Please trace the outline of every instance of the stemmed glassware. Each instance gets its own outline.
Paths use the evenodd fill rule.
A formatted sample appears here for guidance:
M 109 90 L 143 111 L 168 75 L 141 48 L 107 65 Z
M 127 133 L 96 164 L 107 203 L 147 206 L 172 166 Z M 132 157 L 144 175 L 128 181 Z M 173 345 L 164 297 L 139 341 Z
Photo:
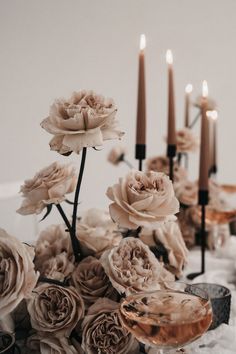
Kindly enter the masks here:
M 163 282 L 158 284 L 159 290 L 149 292 L 133 294 L 122 300 L 119 313 L 123 325 L 141 342 L 149 346 L 154 347 L 162 354 L 166 350 L 181 348 L 187 344 L 195 340 L 204 334 L 211 324 L 212 318 L 212 312 L 211 303 L 206 292 L 202 289 L 195 286 L 179 282 Z

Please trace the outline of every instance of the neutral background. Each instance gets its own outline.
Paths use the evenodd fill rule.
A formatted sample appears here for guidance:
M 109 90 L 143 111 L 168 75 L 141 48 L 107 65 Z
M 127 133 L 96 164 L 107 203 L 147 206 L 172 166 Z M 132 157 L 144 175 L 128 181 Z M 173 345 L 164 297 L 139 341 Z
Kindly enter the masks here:
M 33 176 L 35 172 L 55 160 L 72 161 L 79 167 L 80 157 L 61 158 L 56 152 L 50 152 L 48 144 L 51 136 L 40 128 L 40 121 L 48 115 L 49 108 L 55 98 L 62 97 L 69 97 L 72 91 L 86 88 L 114 98 L 119 109 L 118 115 L 122 129 L 126 132 L 124 142 L 129 150 L 129 157 L 133 164 L 136 110 L 139 35 L 145 32 L 147 39 L 146 62 L 147 106 L 148 128 L 147 126 L 148 156 L 165 153 L 165 144 L 163 138 L 166 133 L 167 99 L 167 81 L 165 55 L 166 49 L 171 48 L 174 54 L 177 120 L 179 129 L 183 126 L 184 96 L 185 85 L 190 82 L 194 85 L 193 99 L 200 93 L 202 80 L 207 79 L 211 96 L 217 101 L 219 109 L 219 181 L 236 182 L 235 158 L 234 153 L 236 147 L 235 134 L 236 123 L 235 110 L 236 60 L 236 0 L 230 0 L 96 0 L 0 0 L 0 99 L 1 109 L 0 148 L 1 154 L 0 183 L 18 182 Z M 81 196 L 81 210 L 91 207 L 105 207 L 109 204 L 105 194 L 106 188 L 128 171 L 125 166 L 115 168 L 107 163 L 106 156 L 114 142 L 106 143 L 101 152 L 89 151 Z M 1 198 L 0 203 L 0 225 L 9 231 L 27 239 L 33 238 L 33 217 L 15 216 L 15 209 L 20 205 L 20 198 L 12 198 L 8 200 Z M 192 179 L 197 178 L 198 154 L 191 156 L 190 174 Z M 55 216 L 51 215 L 47 222 L 55 221 Z M 197 110 L 193 108 L 191 113 L 193 118 Z M 199 124 L 194 129 L 198 135 Z

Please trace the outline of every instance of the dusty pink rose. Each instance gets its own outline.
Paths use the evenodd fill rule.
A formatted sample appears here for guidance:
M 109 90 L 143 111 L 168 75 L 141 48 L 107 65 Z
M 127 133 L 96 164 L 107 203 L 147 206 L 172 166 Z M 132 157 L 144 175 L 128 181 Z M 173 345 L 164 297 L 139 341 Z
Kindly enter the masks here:
M 187 206 L 191 206 L 199 204 L 198 203 L 198 184 L 197 182 L 193 182 L 186 180 L 181 181 L 175 185 L 175 192 L 176 196 L 181 204 L 183 204 Z
M 89 308 L 88 313 L 85 317 L 82 324 L 82 348 L 86 354 L 95 354 L 99 353 L 108 354 L 139 354 L 139 346 L 137 341 L 121 324 L 118 313 L 119 304 L 106 298 L 102 298 Z
M 117 225 L 112 221 L 110 216 L 108 212 L 96 208 L 92 208 L 85 212 L 79 221 L 77 222 L 76 229 L 77 236 L 81 244 L 81 247 L 84 255 L 93 255 L 100 256 L 102 252 L 119 244 L 119 243 L 122 238 L 122 236 L 118 229 Z
M 46 283 L 38 285 L 35 289 L 32 296 L 28 301 L 28 311 L 30 315 L 32 327 L 40 333 L 48 333 L 57 337 L 65 336 L 69 337 L 72 331 L 80 320 L 84 317 L 84 304 L 82 299 L 78 292 L 72 287 L 65 287 Z
M 169 159 L 165 156 L 155 156 L 148 159 L 147 160 L 146 165 L 147 171 L 162 172 L 166 174 L 167 175 L 169 175 Z M 185 180 L 187 177 L 187 172 L 184 168 L 180 166 L 175 162 L 174 165 L 174 181 L 177 182 Z
M 18 239 L 10 235 L 4 230 L 0 228 L 0 318 L 4 317 L 17 307 L 17 306 L 23 299 L 31 296 L 31 293 L 37 282 L 39 274 L 35 272 L 33 260 L 34 256 L 34 252 L 33 248 L 21 243 Z
M 120 242 L 119 246 L 107 251 L 105 251 L 101 257 L 101 262 L 114 288 L 120 293 L 124 293 L 128 295 L 133 292 L 151 291 L 158 289 L 158 282 L 163 281 L 172 281 L 174 278 L 172 274 L 168 272 L 156 258 L 147 245 L 137 238 L 127 237 Z
M 158 226 L 162 222 L 176 219 L 175 215 L 179 210 L 179 203 L 175 196 L 173 186 L 168 176 L 163 173 L 153 172 L 152 171 L 146 173 L 133 170 L 125 177 L 120 179 L 119 182 L 112 187 L 108 188 L 107 195 L 113 202 L 110 206 L 110 213 L 113 220 L 119 224 L 119 226 L 130 229 L 135 229 L 139 226 L 144 226 L 154 228 Z
M 112 164 L 114 165 L 118 165 L 123 159 L 126 153 L 126 148 L 124 146 L 120 145 L 115 145 L 110 151 L 107 157 L 108 161 Z
M 141 240 L 150 247 L 156 247 L 157 249 L 161 246 L 165 248 L 168 255 L 168 260 L 165 264 L 165 266 L 170 272 L 178 277 L 182 275 L 183 268 L 187 263 L 188 251 L 184 242 L 182 234 L 178 225 L 176 222 L 169 222 L 150 232 L 150 230 L 146 229 L 142 230 L 140 237 Z
M 184 129 L 177 131 L 176 137 L 177 139 L 177 151 L 181 153 L 194 152 L 196 151 L 199 146 L 199 142 L 198 139 L 192 132 L 189 128 L 184 128 Z
M 68 253 L 64 252 L 58 254 L 54 257 L 50 258 L 44 262 L 42 263 L 37 262 L 38 267 L 37 268 L 40 272 L 41 275 L 44 276 L 48 278 L 55 279 L 59 281 L 63 282 L 70 277 L 74 269 L 74 264 L 68 257 Z
M 50 112 L 48 117 L 42 121 L 41 126 L 48 132 L 54 136 L 50 142 L 51 149 L 63 154 L 69 154 L 74 151 L 78 154 L 83 147 L 92 147 L 101 146 L 105 140 L 118 139 L 124 134 L 117 127 L 118 123 L 115 118 L 117 109 L 112 99 L 106 98 L 91 91 L 80 91 L 73 93 L 70 99 L 59 99 L 55 101 L 51 107 Z
M 116 300 L 118 295 L 116 291 L 113 287 L 108 278 L 99 260 L 91 256 L 89 256 L 79 263 L 72 273 L 71 281 L 72 285 L 76 288 L 81 295 L 86 305 L 88 306 L 94 303 L 98 298 L 103 297 L 110 298 Z
M 69 234 L 65 231 L 67 227 L 63 224 L 58 225 L 51 225 L 41 232 L 35 246 L 35 259 L 36 269 L 40 269 L 44 263 L 62 253 L 66 253 L 69 260 L 72 260 L 72 249 Z
M 82 354 L 84 353 L 79 343 L 73 339 L 74 340 L 70 340 L 67 338 L 63 337 L 59 338 L 52 336 L 41 336 L 37 334 L 31 336 L 27 339 L 25 351 L 26 351 L 26 354 L 78 354 Z
M 65 195 L 74 191 L 76 183 L 77 178 L 75 173 L 75 169 L 70 165 L 63 165 L 55 162 L 38 172 L 32 179 L 26 180 L 20 191 L 22 194 L 24 199 L 22 205 L 17 211 L 19 213 L 23 215 L 33 214 L 37 214 L 41 213 L 44 208 L 48 205 L 53 203 L 57 204 L 61 202 L 65 199 Z

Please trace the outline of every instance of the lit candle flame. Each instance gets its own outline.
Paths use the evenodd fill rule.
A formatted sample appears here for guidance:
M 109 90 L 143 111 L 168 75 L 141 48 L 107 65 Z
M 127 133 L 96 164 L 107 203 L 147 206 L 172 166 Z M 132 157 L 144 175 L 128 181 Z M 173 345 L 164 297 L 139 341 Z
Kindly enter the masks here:
M 144 50 L 146 46 L 146 38 L 144 34 L 143 33 L 140 37 L 140 50 Z
M 171 65 L 173 62 L 173 56 L 172 51 L 168 49 L 166 53 L 166 62 Z
M 185 89 L 185 92 L 189 94 L 193 91 L 193 87 L 192 84 L 188 84 Z
M 213 111 L 207 111 L 206 113 L 208 118 L 210 118 L 214 120 L 217 120 L 218 116 L 218 112 L 215 110 L 211 110 Z
M 208 96 L 208 85 L 206 80 L 204 80 L 202 84 L 202 96 L 205 98 L 209 97 Z

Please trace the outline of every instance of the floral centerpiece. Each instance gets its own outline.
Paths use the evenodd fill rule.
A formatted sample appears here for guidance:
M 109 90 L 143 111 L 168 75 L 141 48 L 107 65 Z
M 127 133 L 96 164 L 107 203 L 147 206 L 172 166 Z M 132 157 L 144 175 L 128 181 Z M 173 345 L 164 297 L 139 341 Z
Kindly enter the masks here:
M 23 201 L 17 212 L 23 215 L 42 214 L 43 221 L 55 208 L 62 218 L 62 224 L 48 226 L 40 234 L 34 246 L 23 244 L 4 230 L 0 229 L 0 330 L 13 333 L 17 344 L 23 353 L 71 353 L 138 354 L 142 348 L 135 338 L 122 326 L 119 315 L 119 301 L 130 293 L 159 289 L 158 281 L 172 280 L 180 276 L 187 259 L 187 251 L 175 215 L 179 210 L 179 204 L 172 183 L 164 172 L 155 170 L 144 172 L 132 170 L 116 184 L 108 188 L 107 195 L 111 201 L 109 213 L 93 207 L 79 218 L 77 214 L 80 193 L 88 148 L 95 148 L 102 145 L 106 139 L 120 139 L 123 134 L 119 129 L 116 117 L 117 109 L 113 101 L 90 91 L 80 91 L 73 94 L 68 100 L 64 99 L 56 100 L 52 106 L 49 115 L 40 125 L 53 136 L 50 142 L 51 149 L 65 156 L 75 153 L 81 155 L 81 164 L 78 176 L 74 167 L 55 162 L 39 171 L 33 178 L 26 180 L 21 189 Z M 66 215 L 62 203 L 67 201 L 67 194 L 74 192 L 71 215 Z M 125 151 L 120 149 L 117 156 L 109 156 L 113 163 L 124 161 Z M 168 252 L 163 254 L 163 247 Z

